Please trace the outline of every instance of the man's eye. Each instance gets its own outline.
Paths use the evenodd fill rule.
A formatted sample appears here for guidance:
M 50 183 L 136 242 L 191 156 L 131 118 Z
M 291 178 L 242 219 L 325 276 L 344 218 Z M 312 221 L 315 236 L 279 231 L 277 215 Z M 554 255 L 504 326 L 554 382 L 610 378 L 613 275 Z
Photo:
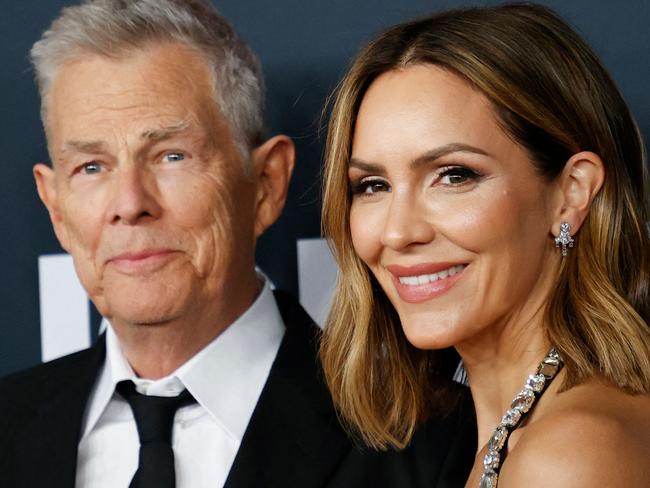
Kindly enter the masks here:
M 440 174 L 440 180 L 443 185 L 450 186 L 458 186 L 468 182 L 477 180 L 480 176 L 478 173 L 466 167 L 458 166 L 452 167 L 444 168 Z
M 352 190 L 355 195 L 365 195 L 377 193 L 379 192 L 390 191 L 390 186 L 386 182 L 382 180 L 372 179 L 364 179 L 359 182 L 353 185 Z
M 80 169 L 80 172 L 84 174 L 90 175 L 100 173 L 103 169 L 101 164 L 97 162 L 90 162 L 83 164 Z
M 177 162 L 182 161 L 185 159 L 185 155 L 182 153 L 168 153 L 163 156 L 163 161 L 168 162 Z

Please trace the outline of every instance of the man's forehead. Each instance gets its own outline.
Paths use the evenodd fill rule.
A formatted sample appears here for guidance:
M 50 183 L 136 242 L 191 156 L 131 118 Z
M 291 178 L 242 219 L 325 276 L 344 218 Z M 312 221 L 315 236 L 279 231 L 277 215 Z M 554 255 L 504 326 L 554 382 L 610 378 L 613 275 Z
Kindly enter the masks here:
M 89 56 L 62 66 L 54 81 L 47 118 L 49 140 L 55 153 L 77 152 L 94 153 L 110 152 L 116 142 L 143 145 L 188 134 L 192 137 L 230 137 L 226 122 L 220 112 L 214 99 L 211 73 L 202 59 L 178 45 L 157 47 L 141 51 L 139 56 L 123 60 L 112 60 L 99 56 Z
M 115 111 L 132 112 L 139 110 L 148 113 L 147 107 L 153 108 L 153 113 L 171 110 L 181 117 L 184 110 L 205 110 L 208 101 L 213 101 L 212 73 L 202 59 L 183 46 L 175 45 L 162 48 L 142 49 L 128 57 L 110 58 L 102 55 L 88 54 L 72 58 L 58 68 L 46 101 L 52 111 L 62 110 L 64 116 L 87 116 L 95 112 L 106 113 Z

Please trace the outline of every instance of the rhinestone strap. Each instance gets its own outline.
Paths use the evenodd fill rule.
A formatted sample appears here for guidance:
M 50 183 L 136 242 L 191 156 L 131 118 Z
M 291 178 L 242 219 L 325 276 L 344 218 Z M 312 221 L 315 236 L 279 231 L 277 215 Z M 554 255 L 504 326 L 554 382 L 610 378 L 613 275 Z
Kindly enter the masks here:
M 563 365 L 563 361 L 556 349 L 552 349 L 542 361 L 535 372 L 529 376 L 523 389 L 517 394 L 492 435 L 488 443 L 488 451 L 484 458 L 484 470 L 480 482 L 480 488 L 496 488 L 500 469 L 506 453 L 502 451 L 507 442 L 510 435 L 526 417 L 537 400 L 544 392 Z

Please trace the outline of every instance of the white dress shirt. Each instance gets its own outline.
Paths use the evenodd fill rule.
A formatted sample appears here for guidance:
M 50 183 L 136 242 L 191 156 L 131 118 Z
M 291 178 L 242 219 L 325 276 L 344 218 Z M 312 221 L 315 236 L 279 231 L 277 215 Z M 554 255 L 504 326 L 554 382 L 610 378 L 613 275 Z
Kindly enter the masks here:
M 78 448 L 76 488 L 127 488 L 137 468 L 139 451 L 139 440 L 132 412 L 125 400 L 115 393 L 115 385 L 122 380 L 133 380 L 139 393 L 160 396 L 175 396 L 186 388 L 198 402 L 179 409 L 175 417 L 172 438 L 172 446 L 174 451 L 177 488 L 220 487 L 224 485 L 251 416 L 261 393 L 280 345 L 285 328 L 267 279 L 261 293 L 250 308 L 213 341 L 169 376 L 155 381 L 137 378 L 122 352 L 116 335 L 110 324 L 106 332 L 106 359 L 90 397 L 82 425 L 82 435 Z

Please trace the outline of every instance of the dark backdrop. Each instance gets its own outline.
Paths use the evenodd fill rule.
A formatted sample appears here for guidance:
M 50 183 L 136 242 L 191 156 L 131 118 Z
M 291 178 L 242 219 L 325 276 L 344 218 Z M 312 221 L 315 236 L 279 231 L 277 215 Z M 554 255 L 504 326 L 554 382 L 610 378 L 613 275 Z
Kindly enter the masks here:
M 270 133 L 283 132 L 295 138 L 298 150 L 298 161 L 285 216 L 261 239 L 257 261 L 278 286 L 297 292 L 296 238 L 319 236 L 319 172 L 323 140 L 318 131 L 319 115 L 325 99 L 335 85 L 356 50 L 374 34 L 386 26 L 439 9 L 470 4 L 462 1 L 386 0 L 332 0 L 324 1 L 274 0 L 214 0 L 216 4 L 261 57 L 267 82 L 267 110 Z M 36 363 L 41 359 L 37 260 L 39 255 L 61 252 L 50 228 L 46 213 L 37 198 L 31 174 L 32 163 L 48 159 L 39 117 L 39 104 L 28 61 L 28 51 L 61 8 L 76 2 L 56 0 L 1 0 L 0 31 L 4 35 L 0 47 L 0 147 L 2 175 L 0 179 L 0 265 L 2 270 L 0 292 L 0 375 Z M 576 27 L 602 57 L 633 109 L 646 139 L 650 129 L 650 94 L 647 87 L 650 76 L 650 1 L 547 0 L 542 2 L 558 11 Z

